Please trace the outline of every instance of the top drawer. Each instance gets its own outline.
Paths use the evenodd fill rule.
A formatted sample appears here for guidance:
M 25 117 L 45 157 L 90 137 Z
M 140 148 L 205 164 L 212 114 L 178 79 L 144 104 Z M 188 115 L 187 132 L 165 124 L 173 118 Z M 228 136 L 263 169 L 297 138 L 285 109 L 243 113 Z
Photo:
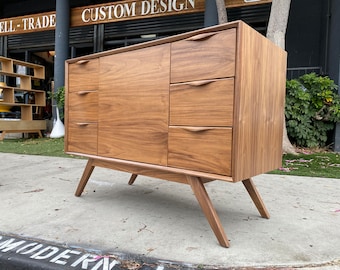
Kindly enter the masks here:
M 235 72 L 236 42 L 236 29 L 230 29 L 223 31 L 200 34 L 186 39 L 171 43 L 171 83 L 175 83 L 188 81 L 221 78 L 234 76 Z
M 90 60 L 80 60 L 77 62 L 69 64 L 68 69 L 68 91 L 71 92 L 82 90 L 91 90 L 93 91 L 98 89 L 98 81 L 99 59 L 92 59 Z

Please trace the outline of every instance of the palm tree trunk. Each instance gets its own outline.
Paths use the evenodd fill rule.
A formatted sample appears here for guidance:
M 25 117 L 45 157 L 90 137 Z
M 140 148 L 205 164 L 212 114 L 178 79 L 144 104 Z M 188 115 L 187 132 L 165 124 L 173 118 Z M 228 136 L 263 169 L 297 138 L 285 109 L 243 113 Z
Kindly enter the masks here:
M 227 14 L 225 5 L 225 1 L 223 0 L 216 0 L 216 4 L 218 16 L 218 23 L 221 24 L 228 22 Z M 210 0 L 205 0 L 208 1 Z
M 272 0 L 272 3 L 270 15 L 267 31 L 267 38 L 274 42 L 277 45 L 283 49 L 285 49 L 285 38 L 286 32 L 289 13 L 291 0 Z M 291 143 L 288 137 L 287 132 L 286 126 L 286 122 L 284 119 L 283 136 L 283 143 L 282 147 L 283 149 L 283 153 L 287 153 L 296 154 L 295 148 Z

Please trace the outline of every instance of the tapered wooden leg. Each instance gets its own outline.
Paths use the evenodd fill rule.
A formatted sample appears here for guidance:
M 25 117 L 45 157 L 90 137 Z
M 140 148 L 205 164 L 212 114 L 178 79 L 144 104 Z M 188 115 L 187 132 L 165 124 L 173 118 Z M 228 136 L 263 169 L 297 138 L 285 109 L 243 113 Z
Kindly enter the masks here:
M 83 174 L 79 183 L 77 189 L 75 193 L 75 196 L 79 197 L 82 193 L 93 171 L 95 167 L 93 163 L 94 163 L 94 161 L 93 159 L 89 159 L 85 168 Z
M 261 217 L 269 219 L 270 217 L 270 215 L 265 206 L 259 193 L 258 192 L 256 187 L 251 178 L 247 179 L 242 181 L 245 187 L 253 201 L 259 212 L 261 216 Z
M 137 177 L 139 175 L 135 174 L 132 174 L 128 183 L 130 185 L 132 185 Z
M 229 242 L 223 228 L 219 218 L 214 208 L 202 181 L 200 178 L 191 176 L 186 176 L 188 183 L 191 187 L 207 219 L 221 246 L 225 247 L 229 247 Z

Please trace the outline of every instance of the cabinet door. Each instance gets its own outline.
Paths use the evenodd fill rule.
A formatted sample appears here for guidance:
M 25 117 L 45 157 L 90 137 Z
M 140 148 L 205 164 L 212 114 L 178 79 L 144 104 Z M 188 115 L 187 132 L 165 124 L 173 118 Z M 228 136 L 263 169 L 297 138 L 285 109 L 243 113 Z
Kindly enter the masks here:
M 195 81 L 176 84 L 172 84 L 170 87 L 170 125 L 199 126 L 232 126 L 233 122 L 234 87 L 234 78 L 227 78 L 229 79 Z
M 236 29 L 229 29 L 224 31 L 200 34 L 181 41 L 173 42 L 171 46 L 171 83 L 208 79 L 213 79 L 235 76 L 236 39 Z
M 99 109 L 98 136 L 98 154 L 102 156 L 161 165 L 166 165 L 167 161 L 167 142 L 168 120 L 169 86 L 170 52 L 170 44 L 166 44 L 158 46 L 152 47 L 106 56 L 100 58 Z
M 229 176 L 231 175 L 231 159 L 232 129 L 230 128 L 193 127 L 169 127 L 169 141 L 168 166 L 192 170 Z

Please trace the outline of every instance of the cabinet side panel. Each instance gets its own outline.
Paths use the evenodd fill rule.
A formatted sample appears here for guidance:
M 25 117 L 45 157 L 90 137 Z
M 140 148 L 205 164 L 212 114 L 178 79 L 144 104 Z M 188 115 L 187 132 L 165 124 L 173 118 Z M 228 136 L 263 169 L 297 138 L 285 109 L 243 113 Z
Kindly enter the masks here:
M 166 165 L 167 161 L 167 145 L 169 90 L 170 48 L 169 43 L 163 45 L 111 55 L 100 58 L 99 114 L 98 154 L 102 156 L 114 158 L 162 165 Z
M 68 114 L 69 116 L 69 97 L 68 99 L 69 91 L 69 65 L 66 61 L 65 63 L 65 92 L 64 103 L 65 101 L 64 108 L 64 123 L 65 127 L 64 144 L 64 151 L 67 152 L 68 152 L 68 147 L 69 147 L 68 143 L 69 137 L 68 127 L 69 119 Z
M 240 24 L 238 39 L 238 55 L 236 72 L 235 93 L 235 110 L 234 119 L 235 123 L 234 136 L 234 150 L 233 177 L 234 181 L 238 181 L 263 173 L 273 170 L 281 166 L 282 158 L 282 145 L 284 114 L 285 87 L 286 77 L 286 52 L 245 24 Z

